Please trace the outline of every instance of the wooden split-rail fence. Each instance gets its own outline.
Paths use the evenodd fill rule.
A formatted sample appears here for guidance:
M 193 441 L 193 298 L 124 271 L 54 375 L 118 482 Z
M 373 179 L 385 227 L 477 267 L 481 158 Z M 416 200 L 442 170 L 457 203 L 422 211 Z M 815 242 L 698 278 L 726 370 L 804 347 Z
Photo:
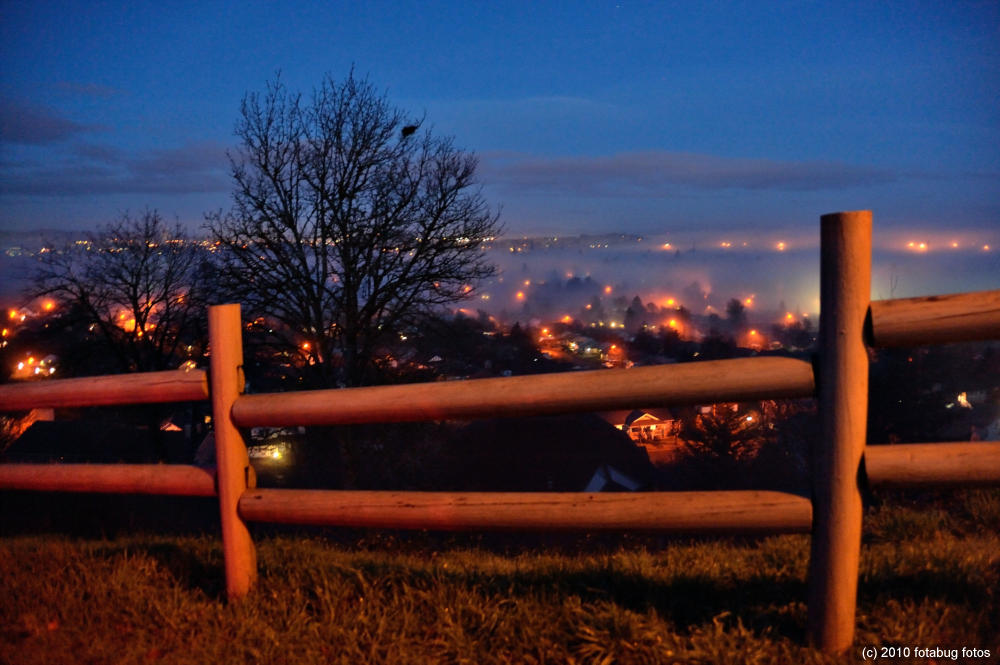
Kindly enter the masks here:
M 871 212 L 855 210 L 821 217 L 821 312 L 817 363 L 787 358 L 761 357 L 661 366 L 448 382 L 270 394 L 243 394 L 240 305 L 222 305 L 209 308 L 210 371 L 184 370 L 0 385 L 0 411 L 211 399 L 217 464 L 213 470 L 187 465 L 0 464 L 0 489 L 211 496 L 219 501 L 228 597 L 235 600 L 251 592 L 256 578 L 255 551 L 247 522 L 425 529 L 651 530 L 696 533 L 811 533 L 808 606 L 810 640 L 826 652 L 844 652 L 853 642 L 862 523 L 862 487 L 964 486 L 1000 484 L 1000 442 L 909 444 L 866 447 L 868 347 L 904 346 L 1000 338 L 1000 290 L 870 302 Z M 240 427 L 326 425 L 532 415 L 638 407 L 801 397 L 817 397 L 822 430 L 812 458 L 812 499 L 775 491 L 666 492 L 601 494 L 585 493 L 409 492 L 256 489 Z

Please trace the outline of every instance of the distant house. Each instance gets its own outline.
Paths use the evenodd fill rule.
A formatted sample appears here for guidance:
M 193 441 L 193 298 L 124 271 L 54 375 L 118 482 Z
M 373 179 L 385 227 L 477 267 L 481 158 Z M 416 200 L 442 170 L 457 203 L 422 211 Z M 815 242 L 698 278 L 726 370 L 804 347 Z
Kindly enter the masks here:
M 450 455 L 460 477 L 458 484 L 464 489 L 502 491 L 631 491 L 646 488 L 652 484 L 656 472 L 645 451 L 604 420 L 593 414 L 499 419 L 472 422 L 461 429 L 450 443 Z
M 635 442 L 644 445 L 652 445 L 674 443 L 680 428 L 680 421 L 670 409 L 659 408 L 657 409 L 639 409 L 628 411 L 624 410 L 604 412 L 599 415 L 616 428 L 624 432 Z

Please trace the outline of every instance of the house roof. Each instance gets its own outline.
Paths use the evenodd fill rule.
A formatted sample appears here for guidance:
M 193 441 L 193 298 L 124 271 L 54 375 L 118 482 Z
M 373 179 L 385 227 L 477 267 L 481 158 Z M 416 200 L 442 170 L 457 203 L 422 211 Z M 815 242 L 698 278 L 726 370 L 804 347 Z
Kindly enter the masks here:
M 616 427 L 623 425 L 627 427 L 640 421 L 657 422 L 676 420 L 675 414 L 669 408 L 651 408 L 649 409 L 621 410 L 602 412 L 598 414 L 603 419 Z
M 595 414 L 499 419 L 474 422 L 461 429 L 451 442 L 451 453 L 459 458 L 468 486 L 483 490 L 538 491 L 583 491 L 599 468 L 609 465 L 643 485 L 651 484 L 655 471 L 644 449 L 637 446 L 626 435 Z

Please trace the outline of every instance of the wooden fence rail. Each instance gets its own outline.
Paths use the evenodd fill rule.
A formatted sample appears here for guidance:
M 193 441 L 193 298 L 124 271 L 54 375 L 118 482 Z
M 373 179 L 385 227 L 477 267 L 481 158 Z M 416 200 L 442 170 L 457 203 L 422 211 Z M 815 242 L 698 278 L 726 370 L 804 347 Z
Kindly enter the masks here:
M 829 214 L 821 219 L 821 317 L 818 378 L 811 363 L 787 358 L 763 357 L 639 368 L 380 387 L 243 395 L 240 306 L 225 305 L 209 308 L 210 374 L 202 370 L 157 372 L 0 385 L 0 411 L 212 399 L 217 469 L 180 465 L 0 464 L 0 489 L 217 496 L 219 501 L 228 596 L 235 601 L 252 590 L 256 576 L 255 552 L 246 521 L 323 525 L 434 529 L 648 530 L 699 533 L 772 533 L 812 530 L 809 584 L 810 640 L 825 652 L 844 652 L 853 642 L 862 514 L 861 482 L 876 487 L 1000 485 L 1000 442 L 865 446 L 868 366 L 865 345 L 890 346 L 1000 338 L 1000 291 L 870 302 L 871 215 L 869 211 Z M 778 492 L 736 491 L 599 494 L 532 493 L 367 492 L 257 489 L 239 427 L 343 424 L 526 415 L 811 396 L 818 396 L 822 435 L 813 456 L 813 500 Z
M 27 410 L 37 408 L 60 408 L 86 406 L 100 406 L 205 400 L 210 398 L 206 371 L 195 369 L 75 378 L 38 381 L 0 385 L 0 409 L 7 411 Z
M 479 492 L 466 493 L 257 489 L 245 492 L 239 502 L 239 513 L 244 520 L 306 525 L 445 530 L 634 530 L 694 533 L 741 533 L 746 534 L 807 532 L 811 526 L 812 512 L 810 500 L 796 495 L 769 491 L 732 491 L 629 493 Z
M 1000 289 L 978 292 L 877 301 L 871 303 L 870 327 L 868 331 L 869 343 L 873 346 L 881 347 L 904 346 L 993 339 L 1000 337 Z
M 327 425 L 534 415 L 626 408 L 813 396 L 815 383 L 810 363 L 777 356 L 670 365 L 472 380 L 357 388 L 346 390 L 318 390 L 276 394 L 242 395 L 234 402 L 232 420 L 239 426 Z
M 874 487 L 914 488 L 919 487 L 966 487 L 1000 485 L 1000 442 L 981 442 L 903 444 L 870 446 L 865 449 L 865 467 L 868 483 Z
M 214 469 L 186 465 L 140 464 L 0 464 L 0 488 L 12 490 L 25 490 L 140 494 L 213 497 L 217 495 Z

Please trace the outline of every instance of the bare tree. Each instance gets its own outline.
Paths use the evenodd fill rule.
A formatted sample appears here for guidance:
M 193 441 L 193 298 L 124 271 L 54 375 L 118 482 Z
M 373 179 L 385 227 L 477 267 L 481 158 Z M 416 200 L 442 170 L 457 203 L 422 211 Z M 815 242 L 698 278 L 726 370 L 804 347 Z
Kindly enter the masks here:
M 125 215 L 83 240 L 62 248 L 51 248 L 40 254 L 34 281 L 33 295 L 50 297 L 57 301 L 64 319 L 76 318 L 105 343 L 119 371 L 154 371 L 176 367 L 194 353 L 201 353 L 205 301 L 200 294 L 202 253 L 178 225 L 169 227 L 156 211 L 147 210 L 138 216 Z
M 276 79 L 263 94 L 249 93 L 243 100 L 235 132 L 242 145 L 230 157 L 235 188 L 232 210 L 207 215 L 208 225 L 218 250 L 220 284 L 228 296 L 242 302 L 246 316 L 273 331 L 271 340 L 300 355 L 314 385 L 358 385 L 368 380 L 379 345 L 400 335 L 401 326 L 421 313 L 474 294 L 478 282 L 494 271 L 484 258 L 483 241 L 498 233 L 498 215 L 491 212 L 475 183 L 476 157 L 456 148 L 450 139 L 437 137 L 393 106 L 366 80 L 355 79 L 353 72 L 341 82 L 326 78 L 307 103 Z

